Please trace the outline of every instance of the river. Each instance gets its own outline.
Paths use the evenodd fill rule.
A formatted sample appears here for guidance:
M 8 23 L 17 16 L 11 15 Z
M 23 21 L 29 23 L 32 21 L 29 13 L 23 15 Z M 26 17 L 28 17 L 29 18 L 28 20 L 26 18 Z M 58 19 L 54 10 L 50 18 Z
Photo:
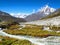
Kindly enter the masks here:
M 0 33 L 0 35 L 4 36 L 8 36 L 14 38 L 20 39 L 24 39 L 28 40 L 37 45 L 60 45 L 60 37 L 54 36 L 50 36 L 46 38 L 42 38 L 32 37 L 27 36 L 15 35 L 8 34 L 4 32 L 1 30 Z

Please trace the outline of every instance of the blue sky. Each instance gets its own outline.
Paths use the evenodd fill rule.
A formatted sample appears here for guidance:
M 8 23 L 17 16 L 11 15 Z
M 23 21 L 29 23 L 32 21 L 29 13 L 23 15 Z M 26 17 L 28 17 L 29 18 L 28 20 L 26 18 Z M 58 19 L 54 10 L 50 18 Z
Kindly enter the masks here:
M 0 0 L 0 10 L 1 10 L 8 13 L 31 13 L 34 8 L 36 10 L 47 4 L 51 7 L 55 8 L 57 8 L 55 9 L 60 8 L 60 0 Z

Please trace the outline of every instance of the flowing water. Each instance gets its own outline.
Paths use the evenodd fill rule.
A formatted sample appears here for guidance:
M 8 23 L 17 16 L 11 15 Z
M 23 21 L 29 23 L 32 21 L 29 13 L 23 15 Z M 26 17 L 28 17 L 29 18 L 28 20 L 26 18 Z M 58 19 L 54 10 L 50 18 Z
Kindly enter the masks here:
M 7 36 L 14 38 L 20 39 L 24 39 L 28 40 L 37 45 L 60 45 L 60 37 L 54 36 L 50 36 L 46 38 L 39 38 L 35 37 L 23 36 L 17 35 L 19 36 L 15 35 L 11 35 L 6 33 L 2 31 L 0 31 L 0 35 Z

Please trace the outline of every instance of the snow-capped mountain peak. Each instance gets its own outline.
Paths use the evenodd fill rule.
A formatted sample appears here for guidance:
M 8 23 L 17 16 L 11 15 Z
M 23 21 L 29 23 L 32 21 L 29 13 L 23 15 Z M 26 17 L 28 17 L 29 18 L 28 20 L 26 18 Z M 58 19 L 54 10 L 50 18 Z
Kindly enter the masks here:
M 57 9 L 53 8 L 49 7 L 51 6 L 46 5 L 43 7 L 41 7 L 41 10 L 40 8 L 38 12 L 43 12 L 43 13 L 48 15 L 49 14 L 55 11 Z
M 18 18 L 26 18 L 24 17 L 28 16 L 28 14 L 22 13 L 10 13 L 10 15 L 11 15 Z
M 55 8 L 52 8 L 50 6 L 46 5 L 42 7 L 36 11 L 34 8 L 33 11 L 31 13 L 17 13 L 17 14 L 11 14 L 12 16 L 14 16 L 14 17 L 18 17 L 18 18 L 26 18 L 28 16 L 30 17 L 30 15 L 33 15 L 38 18 L 39 17 L 40 20 L 40 17 L 47 16 L 49 14 L 55 11 L 56 9 Z M 38 14 L 39 16 L 37 16 Z M 31 17 L 32 18 L 32 16 Z M 36 16 L 35 15 L 36 15 Z

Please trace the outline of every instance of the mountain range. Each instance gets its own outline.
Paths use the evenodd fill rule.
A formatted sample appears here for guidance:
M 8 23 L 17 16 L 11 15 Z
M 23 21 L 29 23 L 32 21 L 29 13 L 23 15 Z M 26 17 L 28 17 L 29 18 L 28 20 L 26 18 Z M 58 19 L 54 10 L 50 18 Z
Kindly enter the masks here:
M 47 5 L 46 5 L 40 9 L 36 12 L 27 16 L 25 19 L 28 21 L 32 21 L 39 20 L 44 17 L 45 17 L 50 14 L 54 12 L 55 11 L 57 10 L 53 8 L 52 8 Z
M 44 17 L 39 20 L 37 20 L 24 23 L 26 24 L 34 24 L 41 25 L 45 25 L 54 26 L 52 25 L 60 26 L 60 9 L 57 9 L 57 10 L 50 14 Z
M 19 18 L 12 16 L 9 14 L 5 12 L 1 11 L 0 12 L 0 19 L 4 21 L 11 21 L 20 22 L 24 22 L 28 21 L 26 22 L 32 21 L 43 20 L 55 17 L 60 16 L 60 9 L 58 9 L 52 8 L 47 5 L 46 5 L 40 9 L 34 13 L 33 13 L 29 15 L 28 16 L 24 15 L 25 18 Z
M 53 18 L 59 16 L 60 16 L 60 9 L 57 9 L 56 11 L 52 13 L 45 17 L 41 18 L 41 20 L 46 19 Z
M 22 18 L 18 18 L 14 17 L 7 13 L 2 11 L 0 11 L 0 20 L 5 21 L 10 21 L 21 22 L 25 22 L 26 20 Z

